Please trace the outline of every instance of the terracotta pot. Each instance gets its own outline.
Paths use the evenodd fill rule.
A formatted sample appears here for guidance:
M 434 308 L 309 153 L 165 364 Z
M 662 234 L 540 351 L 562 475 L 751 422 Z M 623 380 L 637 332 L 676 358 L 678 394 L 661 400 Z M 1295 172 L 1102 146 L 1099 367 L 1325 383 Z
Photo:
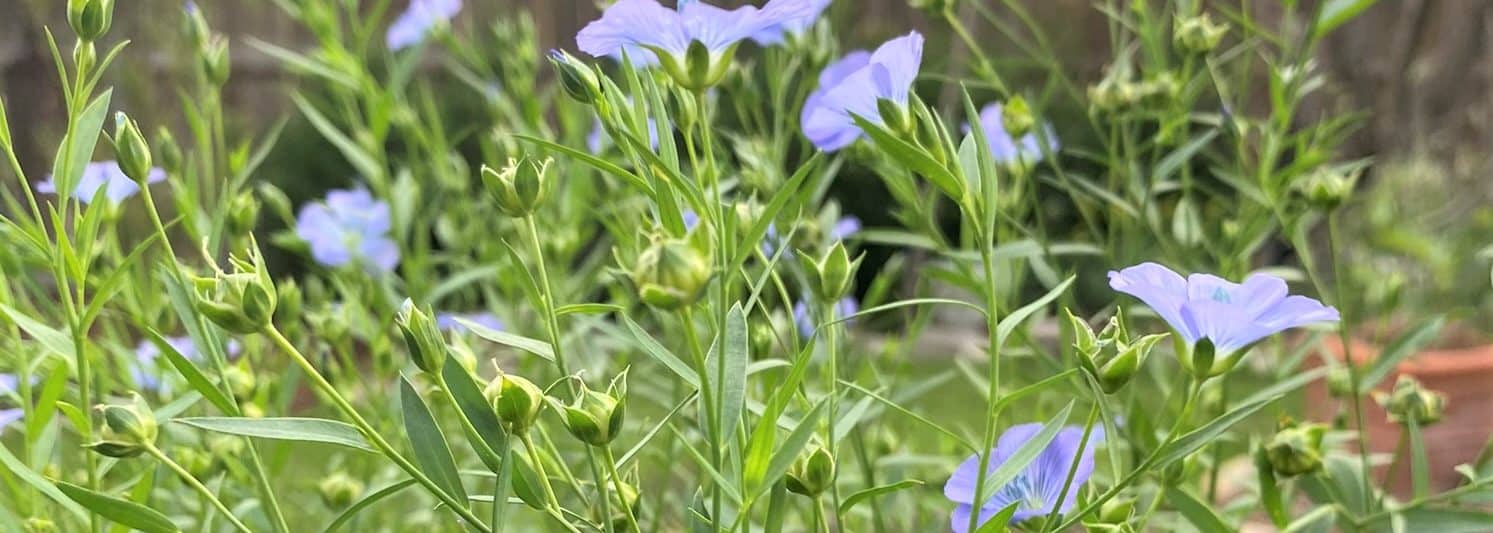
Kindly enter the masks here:
M 1457 486 L 1463 477 L 1453 470 L 1457 465 L 1474 462 L 1493 432 L 1493 343 L 1469 348 L 1424 350 L 1404 361 L 1374 389 L 1387 393 L 1401 374 L 1415 377 L 1427 388 L 1444 394 L 1448 401 L 1442 421 L 1423 429 L 1433 489 L 1440 490 Z M 1375 453 L 1392 454 L 1401 435 L 1401 427 L 1388 420 L 1386 412 L 1370 396 L 1364 399 L 1364 421 L 1371 450 Z M 1339 401 L 1329 396 L 1324 382 L 1319 380 L 1306 390 L 1308 415 L 1319 421 L 1328 421 L 1339 412 Z M 1411 488 L 1409 462 L 1407 457 L 1386 484 L 1398 495 L 1406 496 Z M 1374 360 L 1382 347 L 1360 340 L 1354 340 L 1351 345 L 1353 359 L 1361 364 Z M 1341 342 L 1334 336 L 1322 340 L 1322 350 L 1340 361 L 1345 359 Z M 1382 466 L 1375 470 L 1378 477 L 1383 480 L 1388 466 Z M 1345 407 L 1344 412 L 1351 418 L 1350 407 Z

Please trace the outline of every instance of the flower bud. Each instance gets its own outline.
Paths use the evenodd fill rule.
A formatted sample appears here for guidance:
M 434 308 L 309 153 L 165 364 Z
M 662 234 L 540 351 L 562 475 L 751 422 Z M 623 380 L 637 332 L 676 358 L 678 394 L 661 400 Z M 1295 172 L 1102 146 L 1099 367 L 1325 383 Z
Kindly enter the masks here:
M 23 525 L 23 533 L 56 533 L 60 531 L 54 522 L 46 518 L 38 517 L 32 517 L 27 519 Z
M 125 458 L 137 456 L 153 445 L 158 434 L 158 427 L 154 414 L 141 396 L 133 393 L 131 404 L 113 404 L 101 405 L 94 408 L 102 415 L 103 425 L 99 441 L 85 446 L 103 455 L 116 458 Z
M 736 47 L 732 45 L 719 54 L 712 53 L 705 44 L 697 40 L 693 40 L 689 44 L 682 59 L 662 50 L 650 47 L 660 61 L 660 66 L 680 87 L 693 92 L 700 92 L 719 83 L 728 72 Z
M 854 277 L 864 255 L 851 260 L 842 241 L 837 241 L 825 254 L 822 258 L 816 261 L 804 254 L 800 254 L 800 260 L 806 272 L 810 287 L 815 295 L 823 301 L 831 302 L 839 300 L 847 294 L 853 286 Z
M 698 238 L 687 240 L 671 238 L 660 238 L 638 255 L 630 273 L 630 278 L 637 288 L 641 300 L 648 305 L 662 310 L 675 310 L 692 304 L 699 299 L 708 284 L 713 272 L 709 254 L 705 251 L 708 239 Z M 703 230 L 697 230 L 691 236 L 704 235 Z
M 1133 514 L 1137 499 L 1129 494 L 1112 498 L 1100 507 L 1095 516 L 1097 523 L 1117 526 L 1127 523 Z
M 1389 395 L 1376 394 L 1376 398 L 1388 413 L 1390 421 L 1404 425 L 1412 420 L 1420 426 L 1427 426 L 1440 421 L 1445 411 L 1446 399 L 1441 393 L 1425 389 L 1419 381 L 1407 375 L 1401 375 L 1397 381 L 1393 390 Z
M 1013 138 L 1020 138 L 1031 132 L 1035 125 L 1035 119 L 1032 115 L 1028 104 L 1024 97 L 1018 95 L 1011 98 L 1004 103 L 1001 108 L 1002 124 L 1007 133 Z
M 1121 342 L 1116 343 L 1116 355 L 1101 367 L 1096 377 L 1101 387 L 1105 392 L 1113 394 L 1118 391 L 1131 380 L 1141 367 L 1155 345 L 1168 336 L 1168 334 L 1152 334 L 1144 337 L 1132 344 Z
M 245 236 L 252 232 L 257 224 L 259 212 L 259 203 L 250 189 L 241 192 L 230 201 L 228 215 L 226 219 L 227 232 L 231 236 L 240 237 Z
M 176 446 L 171 449 L 170 456 L 194 477 L 203 478 L 211 475 L 214 464 L 213 457 L 201 449 L 185 446 Z
M 1131 342 L 1121 314 L 1117 313 L 1097 337 L 1086 321 L 1068 311 L 1068 318 L 1075 332 L 1075 347 L 1082 368 L 1095 378 L 1104 392 L 1114 394 L 1130 381 L 1143 365 L 1150 352 L 1167 334 L 1150 335 Z
M 168 128 L 161 126 L 156 131 L 153 145 L 156 151 L 155 158 L 166 172 L 173 174 L 180 172 L 183 159 L 183 155 L 180 147 Z
M 95 41 L 107 33 L 111 26 L 114 7 L 114 0 L 68 0 L 67 9 L 68 23 L 77 36 L 84 41 Z
M 1281 427 L 1265 447 L 1265 454 L 1270 466 L 1275 473 L 1284 477 L 1292 477 L 1318 471 L 1323 465 L 1322 442 L 1327 426 L 1313 423 L 1298 424 L 1287 419 L 1281 423 Z
M 244 440 L 238 437 L 224 434 L 214 434 L 209 436 L 206 441 L 206 447 L 209 454 L 217 461 L 223 461 L 241 456 L 244 452 Z
M 591 104 L 597 101 L 601 96 L 601 87 L 596 74 L 592 67 L 567 52 L 559 50 L 552 50 L 548 57 L 556 71 L 561 87 L 570 97 L 583 104 Z M 635 62 L 641 58 L 629 58 Z
M 448 355 L 448 348 L 430 312 L 417 308 L 410 299 L 406 298 L 395 317 L 395 322 L 402 334 L 411 357 L 416 366 L 426 373 L 438 376 Z
M 1173 43 L 1176 48 L 1186 53 L 1201 54 L 1209 52 L 1216 48 L 1228 30 L 1225 25 L 1213 23 L 1208 13 L 1203 13 L 1197 16 L 1187 17 L 1178 17 L 1174 20 L 1173 31 Z
M 1313 173 L 1302 182 L 1299 189 L 1306 200 L 1311 206 L 1324 211 L 1331 211 L 1341 206 L 1352 193 L 1358 176 L 1356 172 L 1350 173 L 1341 172 L 1328 168 L 1322 168 Z
M 621 432 L 625 416 L 625 384 L 625 371 L 612 382 L 605 393 L 591 390 L 581 383 L 581 391 L 574 402 L 568 405 L 557 405 L 563 414 L 562 421 L 571 434 L 582 442 L 595 446 L 606 446 Z
M 544 406 L 544 395 L 543 390 L 526 378 L 499 371 L 498 375 L 490 382 L 484 391 L 498 417 L 512 432 L 521 434 L 533 425 Z
M 117 112 L 115 119 L 115 149 L 118 165 L 125 175 L 143 186 L 146 182 L 153 164 L 151 151 L 138 127 L 138 124 L 122 112 Z
M 225 84 L 231 73 L 231 59 L 227 41 L 222 35 L 212 35 L 199 49 L 199 61 L 203 72 L 208 81 L 216 86 L 221 87 Z
M 194 305 L 197 311 L 224 329 L 237 334 L 246 334 L 259 332 L 269 325 L 278 303 L 275 286 L 252 235 L 250 235 L 249 258 L 229 257 L 234 269 L 232 273 L 219 272 L 214 278 L 199 278 L 196 283 L 201 287 Z
M 508 164 L 501 170 L 495 170 L 485 165 L 481 169 L 482 180 L 489 194 L 503 213 L 512 217 L 525 217 L 532 213 L 547 195 L 550 181 L 550 169 L 551 159 L 538 160 L 526 156 L 520 159 L 509 159 Z
M 907 107 L 892 100 L 883 98 L 877 101 L 877 111 L 886 127 L 893 132 L 906 135 L 911 134 L 915 129 L 915 122 L 911 112 Z M 866 116 L 862 118 L 872 121 L 875 117 Z
M 832 487 L 836 477 L 836 465 L 832 454 L 826 449 L 822 447 L 816 447 L 807 453 L 799 457 L 788 473 L 786 479 L 786 484 L 789 491 L 813 498 L 817 497 Z
M 184 22 L 182 27 L 183 33 L 186 37 L 189 44 L 194 47 L 199 48 L 206 42 L 211 33 L 209 26 L 203 13 L 193 0 L 188 0 L 184 5 Z
M 241 359 L 238 364 L 227 366 L 224 370 L 223 377 L 234 397 L 242 403 L 253 397 L 257 388 L 257 378 L 253 371 L 246 367 L 247 359 Z
M 295 280 L 288 278 L 282 282 L 278 290 L 278 299 L 275 317 L 281 324 L 293 324 L 299 321 L 303 312 L 304 300 L 304 293 Z
M 323 479 L 318 485 L 318 490 L 324 504 L 331 509 L 341 509 L 350 505 L 361 496 L 365 488 L 362 482 L 349 476 L 345 473 L 339 471 L 332 474 Z
M 1328 392 L 1331 397 L 1342 399 L 1351 397 L 1353 393 L 1352 374 L 1347 367 L 1336 367 L 1331 369 L 1327 375 L 1325 380 Z

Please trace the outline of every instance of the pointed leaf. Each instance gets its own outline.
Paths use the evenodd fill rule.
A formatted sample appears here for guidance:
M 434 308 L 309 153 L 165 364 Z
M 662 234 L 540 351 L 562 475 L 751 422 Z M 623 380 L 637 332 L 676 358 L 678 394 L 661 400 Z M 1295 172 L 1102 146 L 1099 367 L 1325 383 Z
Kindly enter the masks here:
M 401 375 L 401 392 L 400 396 L 406 434 L 420 470 L 445 492 L 457 501 L 466 502 L 467 497 L 449 447 L 443 433 L 426 404 L 407 377 Z
M 377 451 L 368 444 L 361 432 L 354 426 L 337 421 L 317 418 L 297 418 L 291 417 L 275 418 L 201 417 L 177 418 L 177 422 L 208 431 L 257 438 L 331 444 L 372 452 Z

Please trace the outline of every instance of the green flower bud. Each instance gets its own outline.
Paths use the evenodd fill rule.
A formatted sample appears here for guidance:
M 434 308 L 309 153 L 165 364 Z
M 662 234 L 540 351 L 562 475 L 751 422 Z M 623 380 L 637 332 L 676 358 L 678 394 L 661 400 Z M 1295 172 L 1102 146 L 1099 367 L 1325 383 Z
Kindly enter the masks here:
M 755 318 L 749 321 L 748 336 L 751 354 L 757 358 L 764 358 L 771 354 L 777 341 L 777 331 L 772 320 L 759 318 Z
M 24 533 L 56 533 L 60 531 L 54 522 L 46 518 L 38 517 L 32 517 L 27 519 L 23 525 L 23 529 Z
M 1117 526 L 1128 523 L 1133 513 L 1137 501 L 1135 497 L 1130 495 L 1123 495 L 1111 499 L 1100 506 L 1094 517 L 1097 523 L 1101 524 Z
M 1352 374 L 1347 367 L 1340 367 L 1331 368 L 1325 380 L 1328 392 L 1331 397 L 1342 399 L 1351 397 L 1353 393 Z
M 1298 188 L 1305 199 L 1311 206 L 1323 211 L 1332 211 L 1342 205 L 1351 194 L 1355 186 L 1358 176 L 1357 172 L 1348 173 L 1340 172 L 1330 168 L 1321 168 L 1302 181 Z
M 211 34 L 210 28 L 200 7 L 194 2 L 186 3 L 185 15 L 182 30 L 189 44 L 195 48 L 201 48 Z
M 831 302 L 838 301 L 846 295 L 853 286 L 854 277 L 864 255 L 851 260 L 843 242 L 837 242 L 817 261 L 802 253 L 799 256 L 807 275 L 810 286 L 815 296 L 824 301 Z
M 542 389 L 529 380 L 523 377 L 500 372 L 488 385 L 484 391 L 498 417 L 512 432 L 521 434 L 533 425 L 544 406 L 544 394 Z
M 565 51 L 555 50 L 549 54 L 549 59 L 556 71 L 561 87 L 570 97 L 583 104 L 591 104 L 600 99 L 602 90 L 596 74 L 592 67 Z M 642 58 L 629 58 L 635 62 Z
M 813 498 L 818 497 L 833 486 L 836 476 L 836 465 L 832 454 L 825 448 L 817 446 L 807 453 L 799 457 L 788 473 L 785 481 L 789 491 Z
M 244 402 L 253 397 L 257 387 L 257 378 L 254 372 L 247 367 L 247 360 L 243 359 L 238 364 L 227 366 L 224 370 L 223 377 L 231 392 L 240 402 Z
M 694 238 L 687 240 L 664 237 L 656 240 L 638 256 L 630 272 L 630 278 L 637 288 L 641 300 L 648 305 L 663 310 L 676 310 L 694 303 L 701 297 L 713 274 L 710 255 L 706 252 L 708 239 Z M 697 230 L 691 236 L 704 235 L 704 230 Z
M 180 147 L 168 128 L 162 126 L 157 128 L 153 144 L 156 151 L 156 159 L 164 170 L 171 174 L 178 173 L 181 169 L 183 155 Z
M 115 118 L 115 149 L 118 165 L 125 175 L 140 184 L 145 184 L 153 164 L 150 148 L 139 129 L 138 124 L 122 112 L 117 112 Z
M 251 190 L 245 190 L 236 195 L 230 202 L 226 224 L 229 235 L 240 237 L 245 236 L 252 232 L 257 224 L 259 212 L 259 203 Z
M 408 350 L 415 365 L 423 371 L 432 375 L 439 375 L 448 354 L 448 348 L 441 333 L 430 312 L 419 309 L 406 297 L 395 317 L 395 321 L 404 338 Z
M 303 310 L 304 293 L 300 287 L 294 279 L 285 279 L 278 288 L 278 299 L 275 317 L 279 322 L 286 324 L 294 324 L 300 320 Z
M 1323 464 L 1322 441 L 1328 426 L 1313 423 L 1297 424 L 1288 420 L 1283 421 L 1280 428 L 1265 448 L 1265 454 L 1270 466 L 1276 474 L 1285 477 L 1291 477 L 1310 473 L 1320 470 Z
M 1118 312 L 1097 337 L 1087 322 L 1068 311 L 1068 319 L 1075 333 L 1074 345 L 1082 368 L 1095 378 L 1104 392 L 1113 394 L 1128 384 L 1143 365 L 1150 352 L 1167 334 L 1149 335 L 1131 343 L 1122 315 Z
M 170 456 L 193 476 L 200 478 L 206 477 L 212 474 L 214 463 L 212 456 L 200 449 L 184 446 L 176 446 L 171 449 Z
M 231 58 L 226 38 L 220 35 L 212 35 L 199 49 L 199 60 L 201 68 L 207 80 L 216 86 L 221 87 L 226 83 L 231 73 Z
M 682 59 L 660 48 L 647 46 L 660 59 L 660 66 L 680 87 L 693 92 L 702 92 L 706 89 L 719 83 L 728 73 L 736 48 L 734 44 L 718 54 L 712 53 L 702 42 L 695 40 L 690 43 Z
M 1001 108 L 1002 124 L 1009 135 L 1013 138 L 1020 138 L 1032 131 L 1035 125 L 1035 121 L 1028 104 L 1024 97 L 1017 95 L 1006 101 Z
M 275 285 L 251 234 L 248 259 L 229 257 L 233 267 L 233 273 L 219 273 L 213 278 L 198 278 L 197 283 L 200 289 L 195 304 L 197 311 L 221 327 L 233 333 L 244 334 L 259 332 L 269 325 L 278 303 Z
M 1212 21 L 1208 13 L 1203 13 L 1197 16 L 1189 17 L 1178 17 L 1174 20 L 1173 33 L 1173 42 L 1175 47 L 1184 52 L 1196 54 L 1206 53 L 1216 48 L 1228 30 L 1227 25 L 1216 24 Z
M 332 474 L 323 479 L 318 485 L 318 490 L 324 504 L 331 509 L 341 509 L 350 505 L 361 496 L 365 488 L 362 482 L 340 471 Z
M 1168 336 L 1168 334 L 1156 334 L 1146 336 L 1131 344 L 1116 342 L 1116 355 L 1101 367 L 1096 377 L 1101 387 L 1105 392 L 1113 394 L 1123 388 L 1134 376 L 1139 370 L 1155 345 Z
M 132 400 L 130 404 L 114 404 L 100 405 L 95 408 L 102 416 L 103 424 L 99 441 L 85 445 L 96 452 L 109 457 L 124 458 L 137 456 L 153 445 L 158 435 L 158 427 L 153 412 L 140 395 L 132 393 Z
M 206 448 L 215 461 L 221 462 L 241 456 L 245 449 L 243 440 L 239 437 L 222 434 L 215 434 L 209 436 L 206 441 Z
M 915 122 L 911 112 L 908 107 L 888 99 L 878 99 L 877 104 L 877 111 L 886 127 L 893 132 L 906 135 L 911 134 L 915 129 Z M 863 118 L 870 120 L 877 118 L 868 116 Z
M 77 36 L 84 41 L 95 41 L 107 33 L 111 26 L 114 7 L 114 0 L 68 0 L 67 9 L 68 23 Z
M 625 383 L 626 371 L 612 382 L 605 393 L 591 390 L 582 383 L 580 393 L 572 404 L 555 406 L 563 413 L 562 420 L 572 435 L 584 443 L 599 447 L 608 445 L 621 432 L 625 417 Z
M 1381 393 L 1376 394 L 1376 399 L 1385 408 L 1391 421 L 1401 424 L 1406 424 L 1413 420 L 1420 426 L 1427 426 L 1440 421 L 1445 412 L 1446 398 L 1441 393 L 1425 389 L 1419 381 L 1407 375 L 1400 375 L 1392 392 L 1388 395 Z
M 480 171 L 482 180 L 488 192 L 503 213 L 512 217 L 525 217 L 532 213 L 547 196 L 550 183 L 550 169 L 551 159 L 538 160 L 527 156 L 520 159 L 509 159 L 508 164 L 500 171 L 484 165 Z

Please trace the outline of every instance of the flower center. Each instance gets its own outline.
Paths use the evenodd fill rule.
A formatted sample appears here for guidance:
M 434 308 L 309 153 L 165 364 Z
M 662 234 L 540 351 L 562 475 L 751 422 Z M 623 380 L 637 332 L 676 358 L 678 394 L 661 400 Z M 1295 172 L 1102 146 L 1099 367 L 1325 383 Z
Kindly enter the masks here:
M 1212 299 L 1217 302 L 1226 303 L 1231 303 L 1231 296 L 1227 290 L 1222 287 L 1217 287 L 1212 294 Z
M 992 499 L 1007 502 L 1019 502 L 1019 509 L 1038 510 L 1045 509 L 1047 505 L 1045 497 L 1036 485 L 1024 472 L 1003 487 Z

